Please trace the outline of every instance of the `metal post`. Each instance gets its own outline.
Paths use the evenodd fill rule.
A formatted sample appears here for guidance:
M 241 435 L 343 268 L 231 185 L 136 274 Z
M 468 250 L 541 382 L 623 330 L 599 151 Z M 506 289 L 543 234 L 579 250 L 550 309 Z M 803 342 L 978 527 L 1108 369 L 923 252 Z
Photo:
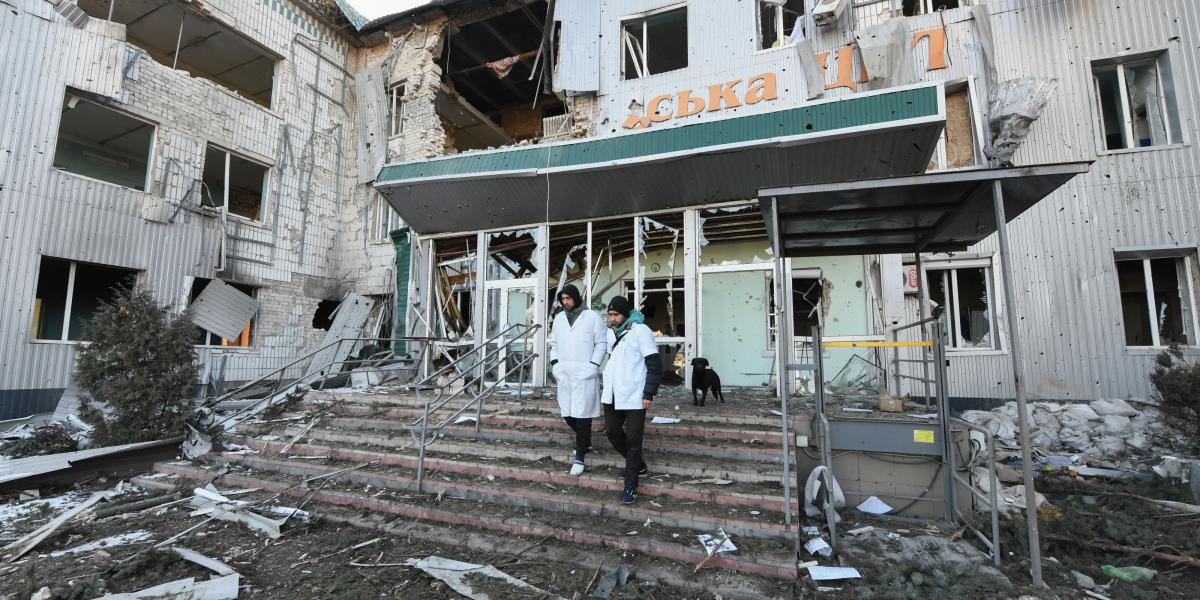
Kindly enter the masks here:
M 989 499 L 991 510 L 992 537 L 993 543 L 992 552 L 994 565 L 998 567 L 1001 565 L 999 512 L 998 497 L 999 482 L 996 474 L 995 461 L 995 435 L 987 435 L 987 444 L 989 471 Z
M 779 224 L 777 199 L 773 198 L 771 206 L 772 222 L 772 242 L 774 259 L 775 278 L 772 292 L 775 296 L 776 351 L 777 375 L 780 379 L 781 420 L 783 444 L 782 464 L 783 474 L 782 478 L 785 521 L 785 530 L 791 531 L 792 524 L 791 501 L 791 481 L 790 464 L 793 444 L 789 434 L 789 419 L 788 404 L 790 392 L 788 382 L 790 375 L 789 365 L 791 353 L 784 344 L 789 344 L 785 332 L 790 331 L 790 325 L 785 321 L 790 315 L 786 313 L 787 298 L 783 295 L 785 277 L 790 275 L 786 271 L 786 260 L 783 256 L 781 237 L 782 230 Z M 799 541 L 796 537 L 797 549 Z
M 429 401 L 423 402 L 423 414 L 421 422 L 421 431 L 417 472 L 417 489 L 418 493 L 423 492 L 423 479 L 424 473 L 425 451 L 428 427 L 429 407 Z M 418 390 L 417 394 L 419 399 L 421 394 Z
M 958 509 L 957 489 L 955 486 L 956 456 L 948 403 L 948 383 L 943 375 L 946 356 L 946 328 L 944 322 L 940 321 L 933 326 L 935 348 L 931 348 L 933 357 L 937 362 L 934 371 L 937 380 L 934 386 L 938 397 L 938 417 L 942 425 L 943 449 L 943 476 L 945 483 L 946 513 L 948 521 L 954 522 Z
M 1026 499 L 1026 511 L 1032 580 L 1034 587 L 1044 587 L 1041 566 L 1039 526 L 1033 475 L 1025 383 L 1023 369 L 1019 325 L 1010 248 L 1008 236 L 1002 186 L 998 179 L 993 184 L 993 199 L 998 238 L 1011 350 L 1011 357 L 1017 406 L 1022 460 L 1022 473 Z
M 929 301 L 926 276 L 921 251 L 916 251 L 915 256 L 915 265 L 918 277 L 918 286 L 919 320 L 923 321 L 929 318 Z M 922 372 L 926 412 L 929 412 L 931 389 L 929 383 L 930 375 L 928 362 L 934 359 L 933 353 L 924 347 L 919 350 L 922 360 Z M 930 337 L 927 324 L 921 324 L 920 331 L 923 341 L 928 341 Z
M 113 20 L 113 16 L 115 7 L 116 0 L 110 0 L 110 6 L 108 11 L 107 20 L 111 22 Z
M 181 15 L 181 20 L 177 36 L 177 40 L 173 57 L 172 69 L 176 69 L 181 42 L 183 29 L 187 14 L 186 10 L 184 10 Z M 228 190 L 228 170 L 227 168 L 226 177 L 226 187 Z M 226 197 L 226 208 L 228 205 L 228 200 Z M 228 164 L 228 154 L 227 156 L 227 166 Z

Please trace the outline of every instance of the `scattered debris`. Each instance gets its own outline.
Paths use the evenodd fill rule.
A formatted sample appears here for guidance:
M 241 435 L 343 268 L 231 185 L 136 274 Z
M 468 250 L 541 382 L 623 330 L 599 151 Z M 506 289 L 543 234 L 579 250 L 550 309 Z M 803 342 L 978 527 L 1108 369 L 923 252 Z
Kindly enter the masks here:
M 592 594 L 593 597 L 605 599 L 610 598 L 612 594 L 618 587 L 622 587 L 626 585 L 630 573 L 629 568 L 625 565 L 620 565 L 603 576 Z
M 1104 565 L 1101 570 L 1107 575 L 1124 582 L 1135 583 L 1151 581 L 1158 574 L 1155 570 L 1139 566 L 1117 567 L 1109 565 Z
M 556 598 L 543 590 L 511 576 L 490 565 L 482 565 L 461 562 L 436 556 L 430 556 L 419 560 L 410 558 L 405 564 L 416 568 L 445 583 L 457 592 L 474 600 L 489 600 L 489 595 L 476 591 L 467 577 L 474 575 L 497 579 L 514 587 L 539 594 L 544 598 Z
M 211 484 L 204 489 L 198 488 L 194 491 L 195 495 L 190 501 L 190 505 L 196 509 L 191 516 L 203 516 L 207 515 L 214 519 L 239 523 L 263 532 L 271 539 L 276 539 L 281 536 L 280 527 L 284 522 L 271 519 L 246 510 L 249 505 L 245 502 L 229 499 L 222 495 Z
M 875 496 L 871 496 L 857 506 L 857 510 L 868 514 L 881 515 L 891 512 L 893 508 Z
M 729 485 L 733 483 L 731 480 L 727 480 L 713 477 L 715 478 L 711 478 L 697 479 L 683 482 L 683 484 L 693 485 L 698 484 Z
M 839 567 L 809 566 L 807 569 L 810 576 L 814 581 L 823 581 L 849 579 L 856 579 L 862 577 L 857 569 L 848 567 Z
M 170 549 L 180 555 L 183 559 L 201 566 L 213 571 L 218 575 L 223 576 L 231 575 L 237 573 L 230 566 L 220 561 L 205 556 L 199 553 L 189 549 L 180 547 L 173 547 Z
M 67 549 L 51 552 L 48 556 L 55 557 L 71 554 L 78 554 L 115 546 L 131 544 L 150 540 L 152 536 L 150 532 L 142 530 L 120 534 Z
M 811 554 L 815 556 L 819 556 L 827 558 L 831 556 L 833 551 L 832 548 L 823 538 L 818 537 L 810 540 L 804 544 L 804 548 Z
M 681 423 L 681 419 L 677 418 L 672 418 L 666 417 L 656 416 L 652 418 L 651 424 L 677 424 Z
M 462 424 L 475 423 L 477 418 L 470 416 L 465 416 L 465 415 L 457 418 L 452 424 Z
M 729 552 L 736 551 L 737 547 L 731 542 L 730 536 L 723 531 L 723 529 L 719 529 L 717 535 L 703 534 L 697 536 L 698 539 L 705 548 L 707 553 L 711 555 L 715 552 Z
M 67 522 L 88 510 L 101 501 L 109 497 L 113 492 L 96 492 L 87 499 L 36 530 L 0 549 L 5 551 L 18 550 L 13 554 L 8 556 L 8 562 L 14 562 L 23 556 L 33 548 L 53 534 Z
M 204 581 L 197 582 L 191 577 L 163 584 L 132 593 L 110 594 L 103 596 L 97 600 L 160 600 L 167 599 L 190 600 L 231 600 L 237 598 L 240 575 L 232 574 Z

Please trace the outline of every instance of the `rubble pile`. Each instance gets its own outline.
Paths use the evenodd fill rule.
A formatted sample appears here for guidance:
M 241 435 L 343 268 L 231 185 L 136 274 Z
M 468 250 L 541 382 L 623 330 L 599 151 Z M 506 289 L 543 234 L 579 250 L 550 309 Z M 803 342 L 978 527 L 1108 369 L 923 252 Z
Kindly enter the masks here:
M 1071 451 L 1093 456 L 1118 457 L 1176 453 L 1189 445 L 1186 436 L 1170 427 L 1165 421 L 1163 413 L 1154 403 L 1142 400 L 1101 399 L 1086 403 L 1033 402 L 1029 404 L 1028 420 L 1031 425 L 1031 442 L 1034 447 L 1046 451 Z M 970 410 L 961 414 L 964 420 L 985 428 L 993 433 L 1001 447 L 1017 448 L 1018 414 L 1017 403 L 1011 401 L 990 411 Z
M 90 444 L 93 428 L 73 415 L 52 422 L 37 426 L 28 423 L 20 425 L 0 434 L 0 460 L 6 457 L 12 459 L 74 451 L 88 448 Z

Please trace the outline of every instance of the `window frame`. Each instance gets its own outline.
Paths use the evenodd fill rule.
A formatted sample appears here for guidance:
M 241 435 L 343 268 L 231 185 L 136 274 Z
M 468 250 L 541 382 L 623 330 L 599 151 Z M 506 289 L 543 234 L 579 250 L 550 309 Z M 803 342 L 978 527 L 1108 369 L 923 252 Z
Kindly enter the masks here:
M 1004 353 L 1007 348 L 1002 342 L 1000 323 L 1003 316 L 1002 300 L 995 292 L 1000 289 L 995 256 L 971 257 L 924 261 L 922 277 L 926 291 L 925 298 L 929 298 L 934 273 L 941 277 L 949 276 L 949 284 L 947 292 L 951 297 L 946 299 L 943 315 L 948 313 L 949 323 L 947 334 L 950 341 L 946 348 L 947 352 L 960 355 L 965 354 L 995 354 Z M 962 336 L 961 323 L 958 316 L 959 298 L 957 271 L 967 269 L 982 269 L 987 295 L 990 342 L 988 346 L 967 346 Z
M 98 100 L 92 95 L 86 92 L 66 86 L 63 93 L 64 99 L 68 96 L 73 95 L 79 97 L 81 102 L 89 102 L 103 109 L 116 113 L 125 117 L 146 123 L 152 127 L 146 163 L 146 171 L 143 181 L 143 188 L 139 189 L 102 179 L 54 167 L 54 158 L 57 154 L 62 128 L 62 119 L 60 113 L 56 128 L 50 168 L 53 172 L 104 184 L 136 192 L 149 193 L 151 188 L 157 155 L 157 139 L 159 131 L 159 123 L 127 111 L 114 107 L 107 103 Z
M 1189 146 L 1187 131 L 1183 126 L 1183 101 L 1175 81 L 1169 46 L 1160 46 L 1152 48 L 1098 57 L 1090 57 L 1086 62 L 1090 81 L 1089 92 L 1092 102 L 1094 137 L 1098 156 L 1175 149 Z M 1104 112 L 1097 73 L 1112 69 L 1116 70 L 1120 96 L 1122 136 L 1131 144 L 1133 139 L 1133 125 L 1124 70 L 1125 66 L 1153 61 L 1157 72 L 1157 80 L 1164 120 L 1164 129 L 1169 141 L 1165 144 L 1146 146 L 1129 146 L 1113 149 L 1108 149 L 1104 123 Z
M 273 166 L 261 160 L 233 151 L 222 145 L 210 141 L 205 144 L 206 154 L 209 147 L 224 153 L 224 171 L 223 176 L 224 188 L 221 192 L 222 196 L 222 205 L 218 207 L 227 218 L 232 218 L 252 225 L 267 226 L 267 220 L 271 187 L 274 183 Z M 231 165 L 231 159 L 235 156 L 264 168 L 265 170 L 260 207 L 261 218 L 255 219 L 234 213 L 229 211 L 229 196 Z M 203 166 L 200 171 L 203 173 Z
M 755 0 L 756 49 L 755 54 L 764 53 L 793 47 L 797 44 L 791 41 L 791 35 L 785 35 L 783 19 L 785 6 L 772 6 L 775 10 L 774 25 L 777 29 L 778 39 L 786 39 L 787 41 L 776 46 L 764 48 L 762 13 L 764 8 L 764 0 Z M 793 26 L 793 35 L 795 26 L 803 28 L 807 14 L 800 14 Z M 808 11 L 808 1 L 804 0 L 804 9 Z
M 654 76 L 686 69 L 691 64 L 690 47 L 685 47 L 684 51 L 687 59 L 687 64 L 680 68 L 653 74 L 639 71 L 635 76 L 627 76 L 626 69 L 626 63 L 634 49 L 628 44 L 626 26 L 632 22 L 642 21 L 642 30 L 640 44 L 640 66 L 637 61 L 639 57 L 635 56 L 635 66 L 649 71 L 647 48 L 649 46 L 647 22 L 653 17 L 682 9 L 685 13 L 685 23 L 691 24 L 687 20 L 688 2 L 684 1 L 620 18 L 618 22 L 619 29 L 618 44 L 620 48 L 619 73 L 621 81 L 641 80 Z
M 381 194 L 377 194 L 371 210 L 369 224 L 369 242 L 380 244 L 391 242 L 390 233 L 405 226 L 403 220 L 399 214 Z
M 1126 336 L 1124 316 L 1124 309 L 1119 282 L 1115 287 L 1117 294 L 1117 306 L 1120 310 L 1122 343 L 1126 350 L 1159 350 L 1169 347 L 1162 343 L 1160 326 L 1156 309 L 1157 305 L 1150 262 L 1159 259 L 1170 259 L 1183 262 L 1183 281 L 1179 282 L 1181 292 L 1186 290 L 1186 297 L 1180 300 L 1188 305 L 1181 305 L 1181 318 L 1190 321 L 1192 339 L 1180 348 L 1195 349 L 1200 347 L 1200 315 L 1196 314 L 1200 306 L 1200 300 L 1197 296 L 1198 290 L 1195 282 L 1200 275 L 1195 269 L 1200 265 L 1200 255 L 1197 248 L 1191 247 L 1163 248 L 1124 250 L 1115 250 L 1113 254 L 1114 277 L 1116 273 L 1116 262 L 1141 262 L 1145 289 L 1149 323 L 1152 342 L 1150 346 L 1129 344 Z
M 91 263 L 41 254 L 38 255 L 39 264 L 38 279 L 41 277 L 40 262 L 43 257 L 64 261 L 69 264 L 62 328 L 59 339 L 44 339 L 36 337 L 36 330 L 30 321 L 29 343 L 40 344 L 86 344 L 90 342 L 69 339 L 71 318 L 74 301 L 77 268 L 79 264 L 91 264 L 106 268 L 129 271 L 134 277 L 134 286 L 140 285 L 143 279 L 144 271 L 120 266 L 97 263 Z M 35 282 L 33 303 L 36 304 L 37 298 L 37 286 Z
M 405 117 L 404 112 L 404 107 L 406 99 L 406 81 L 402 80 L 388 84 L 386 89 L 387 113 L 388 139 L 394 138 L 403 134 Z
M 979 101 L 979 84 L 975 75 L 967 78 L 949 81 L 945 85 L 945 96 L 962 92 L 966 94 L 971 125 L 973 160 L 972 164 L 960 167 L 950 167 L 949 163 L 946 132 L 944 127 L 939 136 L 931 162 L 936 166 L 931 172 L 948 172 L 982 168 L 988 166 L 984 152 L 984 113 L 977 108 L 982 105 Z

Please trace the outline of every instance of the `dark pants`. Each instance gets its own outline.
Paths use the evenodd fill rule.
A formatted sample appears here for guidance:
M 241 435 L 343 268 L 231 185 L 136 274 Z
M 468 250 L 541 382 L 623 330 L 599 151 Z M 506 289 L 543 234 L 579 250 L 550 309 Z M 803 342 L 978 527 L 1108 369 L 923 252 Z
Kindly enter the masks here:
M 626 488 L 638 488 L 638 472 L 646 467 L 643 456 L 644 419 L 646 411 L 642 409 L 632 410 L 615 410 L 612 404 L 603 404 L 607 436 L 614 449 L 625 458 L 625 477 L 624 484 Z
M 575 434 L 575 460 L 581 462 L 591 446 L 592 422 L 592 418 L 584 418 L 564 417 L 565 421 Z

